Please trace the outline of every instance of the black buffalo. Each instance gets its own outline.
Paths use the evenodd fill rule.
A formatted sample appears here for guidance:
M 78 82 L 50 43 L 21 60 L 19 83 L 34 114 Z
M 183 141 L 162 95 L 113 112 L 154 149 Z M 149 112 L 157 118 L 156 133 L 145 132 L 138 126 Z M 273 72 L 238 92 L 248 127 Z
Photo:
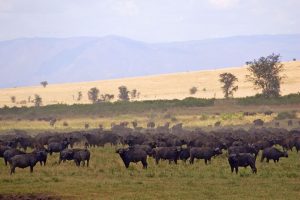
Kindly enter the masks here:
M 181 149 L 178 147 L 158 147 L 153 150 L 153 157 L 155 158 L 156 164 L 158 164 L 160 159 L 165 160 L 169 160 L 169 163 L 171 163 L 171 161 L 174 161 L 175 164 L 177 164 L 177 159 L 178 161 Z
M 43 155 L 42 154 L 41 152 L 35 152 L 37 153 L 32 153 L 16 155 L 12 157 L 9 161 L 10 166 L 11 170 L 10 174 L 15 173 L 15 169 L 16 167 L 23 168 L 30 167 L 30 171 L 31 173 L 33 172 L 33 168 L 39 160 L 41 160 Z
M 74 152 L 73 159 L 76 165 L 76 166 L 80 166 L 80 163 L 83 162 L 83 166 L 85 166 L 85 161 L 87 161 L 87 168 L 89 165 L 90 155 L 90 151 L 86 149 L 76 149 Z
M 24 154 L 26 153 L 22 151 L 14 148 L 6 150 L 3 154 L 3 158 L 4 158 L 5 165 L 7 165 L 7 163 L 10 159 L 16 155 L 23 154 Z
M 68 147 L 69 143 L 67 140 L 65 140 L 61 142 L 52 142 L 48 144 L 48 151 L 51 156 L 53 152 L 59 152 Z
M 222 154 L 222 151 L 218 148 L 212 149 L 214 148 L 204 147 L 194 147 L 190 149 L 190 164 L 193 164 L 195 158 L 198 159 L 204 159 L 205 163 L 206 165 L 207 163 L 207 161 L 211 161 L 211 158 L 214 156 Z
M 136 163 L 141 161 L 144 169 L 146 169 L 148 164 L 147 163 L 147 154 L 143 149 L 137 148 L 121 148 L 116 151 L 116 153 L 118 153 L 123 161 L 126 168 L 130 167 L 129 166 L 130 162 L 132 162 Z
M 185 163 L 186 161 L 186 160 L 190 158 L 190 148 L 182 148 L 179 154 L 179 159 L 184 161 Z
M 261 162 L 265 161 L 264 160 L 265 157 L 267 162 L 269 162 L 270 158 L 271 159 L 276 163 L 277 162 L 279 162 L 279 158 L 282 157 L 288 157 L 288 153 L 287 152 L 283 152 L 273 147 L 269 147 L 271 148 L 265 148 L 262 153 Z
M 47 157 L 48 151 L 45 149 L 36 149 L 38 150 L 34 150 L 32 153 L 40 155 L 37 157 L 37 158 L 40 163 L 41 167 L 43 165 L 45 166 L 47 161 Z
M 230 154 L 228 158 L 228 161 L 231 168 L 231 170 L 232 174 L 235 168 L 236 175 L 238 172 L 238 167 L 245 167 L 250 166 L 252 170 L 253 173 L 257 173 L 257 169 L 255 165 L 255 158 L 252 154 L 248 153 L 242 153 L 238 154 Z

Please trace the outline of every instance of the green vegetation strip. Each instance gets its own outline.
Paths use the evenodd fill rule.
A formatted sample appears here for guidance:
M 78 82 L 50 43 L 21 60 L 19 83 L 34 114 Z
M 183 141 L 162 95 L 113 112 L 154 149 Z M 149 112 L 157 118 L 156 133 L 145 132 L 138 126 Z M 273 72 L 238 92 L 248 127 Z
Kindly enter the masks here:
M 217 157 L 212 160 L 211 164 L 205 165 L 203 160 L 199 160 L 193 165 L 179 161 L 178 165 L 173 164 L 169 165 L 167 161 L 162 161 L 157 166 L 152 158 L 148 159 L 149 165 L 147 170 L 143 170 L 141 164 L 131 164 L 128 170 L 125 168 L 119 156 L 115 152 L 115 147 L 107 146 L 103 148 L 92 148 L 90 167 L 77 167 L 71 161 L 58 165 L 58 155 L 49 156 L 49 159 L 45 167 L 38 164 L 34 169 L 33 175 L 29 173 L 29 169 L 16 169 L 16 174 L 9 176 L 9 167 L 5 166 L 3 162 L 0 162 L 0 194 L 15 194 L 42 193 L 61 197 L 65 199 L 164 199 L 168 200 L 187 199 L 297 199 L 300 195 L 300 170 L 299 155 L 294 151 L 289 153 L 289 158 L 282 158 L 279 163 L 275 164 L 271 162 L 268 164 L 259 162 L 260 154 L 257 160 L 257 166 L 258 172 L 256 175 L 251 172 L 250 168 L 240 168 L 240 174 L 232 174 L 225 154 Z

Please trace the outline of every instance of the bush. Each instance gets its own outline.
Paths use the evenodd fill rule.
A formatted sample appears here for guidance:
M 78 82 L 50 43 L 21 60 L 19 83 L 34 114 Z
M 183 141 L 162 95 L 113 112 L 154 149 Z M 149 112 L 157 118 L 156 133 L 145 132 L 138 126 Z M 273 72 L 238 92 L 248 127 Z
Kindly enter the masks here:
M 295 93 L 297 94 L 291 94 L 275 98 L 266 98 L 261 95 L 262 94 L 258 94 L 254 96 L 241 98 L 236 98 L 238 104 L 241 105 L 283 105 L 292 104 L 296 104 L 300 103 L 300 93 Z
M 295 119 L 296 117 L 296 112 L 281 112 L 279 113 L 278 113 L 277 117 L 275 119 L 279 120 L 290 119 Z

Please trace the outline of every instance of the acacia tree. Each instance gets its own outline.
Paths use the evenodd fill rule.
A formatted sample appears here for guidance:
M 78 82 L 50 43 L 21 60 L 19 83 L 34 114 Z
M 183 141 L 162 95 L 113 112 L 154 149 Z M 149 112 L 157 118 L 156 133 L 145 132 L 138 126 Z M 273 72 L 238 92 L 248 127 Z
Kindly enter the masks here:
M 36 107 L 40 107 L 42 104 L 42 98 L 37 94 L 35 94 L 34 102 L 35 106 Z
M 48 84 L 48 82 L 47 81 L 43 81 L 39 83 L 45 88 Z
M 261 57 L 257 60 L 246 62 L 248 66 L 247 70 L 251 73 L 248 75 L 246 75 L 247 80 L 253 83 L 255 87 L 255 89 L 261 89 L 262 91 L 263 96 L 268 97 L 278 97 L 280 94 L 280 85 L 284 77 L 279 74 L 284 70 L 284 66 L 283 65 L 280 61 L 280 54 L 274 54 L 274 53 L 266 57 Z
M 122 101 L 129 101 L 129 92 L 126 86 L 121 86 L 117 89 L 119 89 L 119 99 Z
M 82 93 L 83 92 L 79 91 L 77 97 L 77 101 L 81 101 L 82 97 Z
M 137 98 L 138 91 L 136 90 L 138 89 L 133 89 L 130 93 L 131 99 L 133 99 Z
M 88 98 L 91 102 L 92 100 L 92 103 L 96 103 L 98 99 L 99 91 L 99 89 L 95 87 L 91 88 L 88 92 Z
M 225 98 L 229 98 L 229 97 L 233 96 L 233 92 L 237 91 L 238 90 L 238 86 L 233 85 L 239 80 L 233 74 L 229 73 L 223 73 L 219 75 L 220 79 L 218 80 L 224 85 L 220 88 L 222 88 L 224 95 Z
M 14 103 L 16 103 L 16 97 L 14 96 L 9 97 L 11 98 L 11 102 Z

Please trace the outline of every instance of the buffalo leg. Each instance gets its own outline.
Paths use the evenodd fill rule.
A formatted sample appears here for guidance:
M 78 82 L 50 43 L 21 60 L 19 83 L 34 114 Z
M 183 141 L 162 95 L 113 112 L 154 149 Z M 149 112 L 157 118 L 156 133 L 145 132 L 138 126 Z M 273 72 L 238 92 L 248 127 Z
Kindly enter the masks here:
M 238 167 L 235 167 L 235 171 L 237 175 L 238 173 Z

